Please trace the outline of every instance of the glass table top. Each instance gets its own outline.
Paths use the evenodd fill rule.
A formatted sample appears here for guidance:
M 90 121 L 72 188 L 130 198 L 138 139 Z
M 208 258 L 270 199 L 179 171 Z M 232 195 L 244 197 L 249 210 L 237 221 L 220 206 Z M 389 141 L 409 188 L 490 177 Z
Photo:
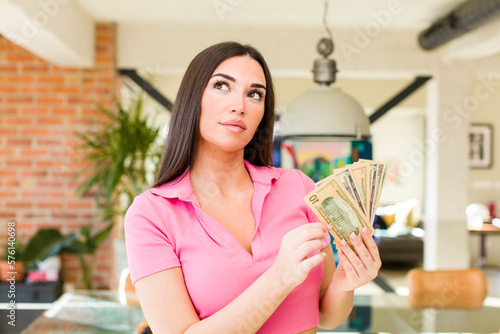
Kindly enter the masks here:
M 492 333 L 499 334 L 500 326 L 500 298 L 487 297 L 482 308 L 478 310 L 432 309 L 412 309 L 406 297 L 392 293 L 386 293 L 381 295 L 355 295 L 354 308 L 347 320 L 338 328 L 332 331 L 318 329 L 318 333 L 344 332 L 349 333 Z M 21 333 L 28 334 L 55 333 L 75 333 L 79 334 L 88 333 L 134 333 L 137 326 L 144 318 L 141 310 L 137 307 L 123 305 L 119 300 L 118 292 L 112 291 L 77 291 L 63 294 L 49 309 L 40 316 Z
M 348 319 L 338 328 L 332 332 L 381 333 L 492 333 L 498 334 L 500 330 L 500 298 L 487 297 L 483 304 L 483 307 L 477 310 L 445 309 L 415 309 L 410 306 L 407 296 L 403 296 L 393 293 L 386 293 L 382 295 L 365 296 L 355 295 L 355 306 Z M 323 331 L 319 330 L 318 333 L 327 333 L 330 331 Z
M 142 311 L 139 307 L 129 306 L 120 303 L 120 299 L 117 291 L 99 291 L 78 291 L 65 293 L 56 301 L 52 304 L 50 308 L 41 315 L 22 332 L 27 334 L 31 333 L 35 334 L 42 333 L 76 333 L 80 334 L 87 333 L 134 333 L 137 326 L 144 318 Z

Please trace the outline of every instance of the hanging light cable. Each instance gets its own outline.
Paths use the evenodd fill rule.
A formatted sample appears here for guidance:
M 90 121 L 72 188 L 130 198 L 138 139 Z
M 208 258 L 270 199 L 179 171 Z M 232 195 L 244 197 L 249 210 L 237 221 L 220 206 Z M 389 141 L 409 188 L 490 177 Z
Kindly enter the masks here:
M 351 96 L 342 92 L 339 88 L 329 86 L 336 81 L 337 68 L 335 60 L 328 58 L 334 52 L 334 45 L 332 35 L 327 23 L 328 5 L 328 0 L 324 0 L 323 23 L 323 36 L 318 42 L 316 50 L 323 57 L 314 61 L 313 73 L 315 82 L 319 84 L 296 98 L 288 105 L 282 119 L 287 120 L 280 123 L 279 135 L 282 139 L 306 137 L 335 137 L 353 140 L 365 140 L 370 139 L 369 120 L 360 104 Z
M 329 53 L 333 52 L 333 39 L 331 31 L 327 23 L 328 12 L 329 8 L 329 4 L 328 0 L 324 0 L 324 8 L 322 20 L 323 24 L 324 32 L 324 39 L 328 39 L 330 42 L 331 47 L 331 51 Z M 317 51 L 321 54 L 320 50 Z

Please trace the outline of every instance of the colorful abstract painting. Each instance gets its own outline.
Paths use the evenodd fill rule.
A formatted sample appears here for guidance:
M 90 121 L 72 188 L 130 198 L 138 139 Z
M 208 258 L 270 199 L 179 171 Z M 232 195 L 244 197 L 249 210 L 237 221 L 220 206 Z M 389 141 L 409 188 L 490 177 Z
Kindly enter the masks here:
M 302 171 L 316 182 L 331 174 L 334 169 L 343 167 L 360 159 L 372 159 L 372 146 L 370 141 L 319 141 L 297 140 L 286 140 L 281 142 L 279 149 L 280 156 L 279 159 L 280 167 L 287 168 L 295 168 Z

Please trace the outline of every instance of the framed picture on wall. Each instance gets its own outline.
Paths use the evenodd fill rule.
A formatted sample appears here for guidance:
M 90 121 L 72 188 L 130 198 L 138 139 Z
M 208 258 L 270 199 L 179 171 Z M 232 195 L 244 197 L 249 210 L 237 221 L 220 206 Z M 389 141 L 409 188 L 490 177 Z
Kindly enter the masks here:
M 472 168 L 488 168 L 492 167 L 493 153 L 493 129 L 492 125 L 488 124 L 471 124 L 469 132 L 469 166 Z

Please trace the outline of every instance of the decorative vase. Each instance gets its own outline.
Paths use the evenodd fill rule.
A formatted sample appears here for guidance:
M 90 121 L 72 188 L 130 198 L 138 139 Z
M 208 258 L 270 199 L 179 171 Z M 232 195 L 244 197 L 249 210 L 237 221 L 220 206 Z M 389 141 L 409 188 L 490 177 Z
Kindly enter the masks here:
M 13 268 L 9 265 L 8 261 L 2 260 L 0 262 L 0 281 L 4 282 L 8 282 L 12 278 L 14 278 L 16 283 L 21 281 L 24 280 L 25 276 L 25 266 L 24 262 L 15 262 L 15 264 Z

